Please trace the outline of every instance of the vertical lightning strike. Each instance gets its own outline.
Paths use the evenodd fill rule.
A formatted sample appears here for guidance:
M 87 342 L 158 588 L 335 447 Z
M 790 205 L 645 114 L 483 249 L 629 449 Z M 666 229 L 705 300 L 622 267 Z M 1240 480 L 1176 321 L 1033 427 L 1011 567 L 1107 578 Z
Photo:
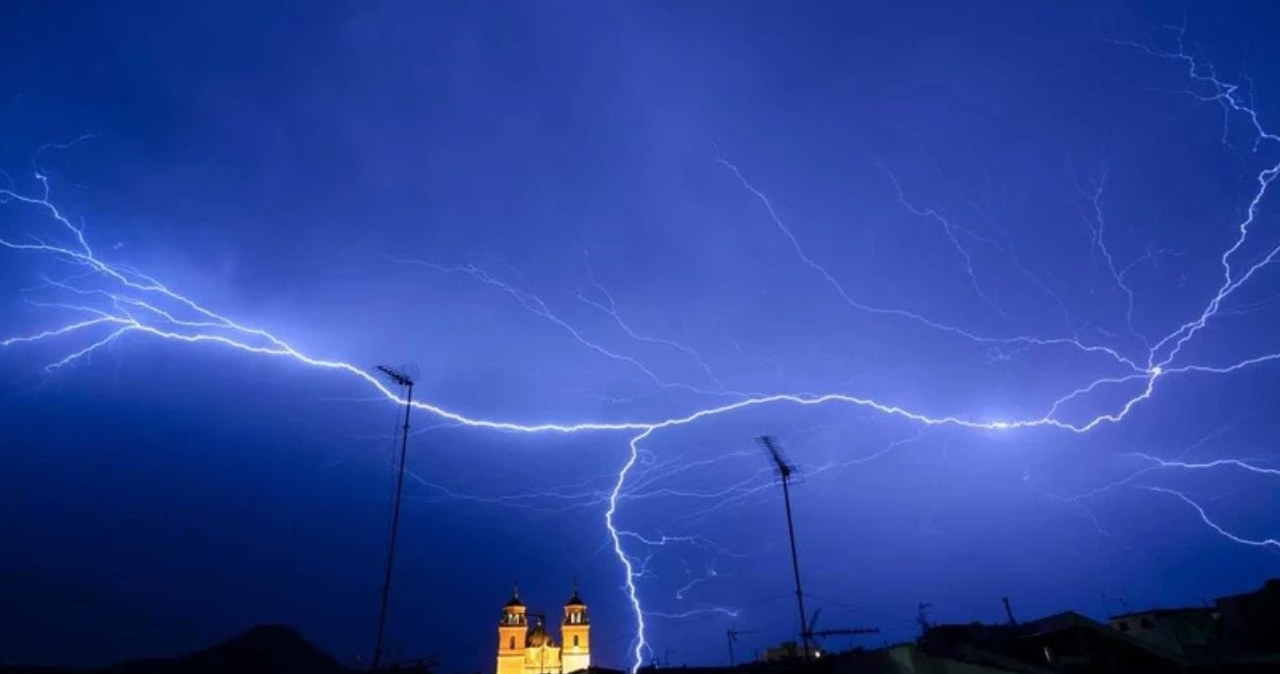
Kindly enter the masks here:
M 633 665 L 630 671 L 634 674 L 643 662 L 645 653 L 648 648 L 645 633 L 644 613 L 638 595 L 635 581 L 636 572 L 631 559 L 622 548 L 621 535 L 615 524 L 619 495 L 623 488 L 628 474 L 637 461 L 639 454 L 638 443 L 649 436 L 653 429 L 649 429 L 632 438 L 629 442 L 630 453 L 626 462 L 618 474 L 617 480 L 609 497 L 609 505 L 605 517 L 606 526 L 612 540 L 614 552 L 624 567 L 624 584 L 627 597 L 631 605 L 637 626 L 637 632 L 632 644 Z

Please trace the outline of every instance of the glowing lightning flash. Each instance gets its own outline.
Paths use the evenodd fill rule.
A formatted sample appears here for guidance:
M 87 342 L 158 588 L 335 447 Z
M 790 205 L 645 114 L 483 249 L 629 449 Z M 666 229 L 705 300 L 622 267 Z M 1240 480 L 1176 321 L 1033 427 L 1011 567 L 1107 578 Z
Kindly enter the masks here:
M 1168 494 L 1176 497 L 1194 509 L 1205 524 L 1220 535 L 1236 543 L 1257 547 L 1267 547 L 1280 549 L 1280 541 L 1271 538 L 1261 539 L 1247 538 L 1231 533 L 1215 522 L 1209 517 L 1203 507 L 1191 498 L 1180 492 L 1172 489 L 1148 486 L 1142 488 L 1149 491 Z
M 680 388 L 704 395 L 730 395 L 737 399 L 664 419 L 605 421 L 521 422 L 469 415 L 434 402 L 414 400 L 413 406 L 449 425 L 514 433 L 626 432 L 629 452 L 608 493 L 604 521 L 615 554 L 623 569 L 623 588 L 637 625 L 631 651 L 633 673 L 650 650 L 646 637 L 646 614 L 635 584 L 644 566 L 624 550 L 623 539 L 638 535 L 619 528 L 617 518 L 627 481 L 641 456 L 640 443 L 661 430 L 693 424 L 706 419 L 770 405 L 843 405 L 866 409 L 924 426 L 948 426 L 995 432 L 1047 427 L 1079 433 L 1121 420 L 1152 395 L 1159 380 L 1187 374 L 1225 374 L 1280 359 L 1280 353 L 1264 354 L 1221 365 L 1176 362 L 1184 347 L 1207 325 L 1227 298 L 1280 255 L 1280 245 L 1246 266 L 1236 266 L 1232 257 L 1245 244 L 1269 186 L 1280 172 L 1280 162 L 1257 175 L 1257 187 L 1233 245 L 1222 255 L 1223 281 L 1200 314 L 1153 344 L 1142 365 L 1113 348 L 1068 337 L 991 337 L 937 322 L 907 310 L 873 305 L 855 299 L 826 268 L 806 252 L 795 232 L 784 224 L 766 195 L 748 182 L 736 165 L 718 159 L 766 208 L 774 225 L 788 239 L 798 258 L 827 282 L 848 306 L 863 312 L 909 321 L 981 344 L 1013 344 L 1037 348 L 1069 348 L 1105 358 L 1120 368 L 1120 374 L 1091 382 L 1045 404 L 1043 415 L 1017 419 L 980 419 L 956 413 L 939 415 L 850 393 L 800 394 L 782 392 L 750 395 L 728 392 L 697 353 L 672 341 L 664 342 L 692 357 L 716 388 L 706 390 L 663 380 L 637 360 L 589 340 L 559 318 L 535 295 L 496 280 L 474 267 L 442 268 L 465 273 L 507 292 L 529 310 L 554 323 L 601 356 L 626 363 L 647 375 L 660 388 Z M 21 194 L 16 187 L 0 189 L 0 203 L 38 210 L 48 216 L 54 230 L 42 236 L 30 232 L 15 239 L 0 231 L 0 246 L 14 252 L 40 256 L 68 265 L 80 274 L 62 281 L 48 281 L 43 289 L 76 299 L 62 302 L 31 301 L 32 305 L 64 312 L 71 317 L 66 323 L 1 340 L 3 348 L 81 340 L 46 367 L 50 371 L 70 365 L 125 337 L 144 336 L 178 343 L 214 345 L 250 354 L 275 357 L 354 378 L 390 402 L 404 404 L 395 391 L 350 362 L 309 356 L 267 330 L 244 325 L 128 266 L 106 261 L 92 248 L 82 229 L 74 225 L 51 200 L 48 178 L 37 171 L 40 195 Z M 1250 120 L 1260 142 L 1280 142 L 1280 138 L 1264 130 L 1256 112 L 1240 98 L 1237 87 L 1223 83 L 1183 51 L 1167 52 L 1130 42 L 1146 53 L 1187 65 L 1190 81 L 1209 90 L 1195 95 Z M 1109 409 L 1072 419 L 1060 415 L 1059 408 L 1104 386 L 1127 386 L 1135 388 L 1127 398 Z M 1209 519 L 1202 508 L 1179 492 L 1150 488 L 1177 496 L 1198 510 L 1206 525 L 1242 544 L 1280 548 L 1274 539 L 1256 540 L 1233 536 Z M 587 302 L 610 316 L 635 339 L 646 339 L 623 322 L 607 294 L 605 302 Z M 944 222 L 945 233 L 959 246 L 951 227 Z M 1188 469 L 1200 466 L 1175 463 L 1169 466 Z M 971 261 L 965 264 L 972 279 Z

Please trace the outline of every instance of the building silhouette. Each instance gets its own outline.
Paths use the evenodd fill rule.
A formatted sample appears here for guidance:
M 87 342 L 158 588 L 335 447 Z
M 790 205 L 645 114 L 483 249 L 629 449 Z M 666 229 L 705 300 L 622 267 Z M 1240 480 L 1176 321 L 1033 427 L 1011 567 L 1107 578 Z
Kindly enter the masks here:
M 517 588 L 503 608 L 498 627 L 498 642 L 496 674 L 568 674 L 590 668 L 590 626 L 586 605 L 580 597 L 575 584 L 572 596 L 564 605 L 560 628 L 561 644 L 557 644 L 547 629 L 545 615 L 530 614 L 519 596 Z

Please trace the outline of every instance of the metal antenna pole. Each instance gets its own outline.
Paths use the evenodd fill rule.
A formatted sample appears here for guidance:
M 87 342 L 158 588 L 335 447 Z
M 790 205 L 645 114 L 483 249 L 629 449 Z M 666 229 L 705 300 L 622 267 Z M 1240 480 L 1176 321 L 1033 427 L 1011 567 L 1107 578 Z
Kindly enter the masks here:
M 789 496 L 789 472 L 783 475 L 782 479 L 785 507 L 789 533 L 790 547 L 801 628 L 801 634 L 804 657 L 809 658 L 809 629 L 806 623 L 806 613 L 804 604 L 795 538 L 792 511 Z
M 409 423 L 414 381 L 405 374 L 384 366 L 377 366 L 378 370 L 399 385 L 407 389 L 401 448 L 398 465 L 398 473 L 386 561 L 384 582 L 381 595 L 381 604 L 376 643 L 373 656 L 372 667 L 374 671 L 379 670 L 381 664 L 386 621 L 392 577 L 394 558 L 397 540 L 407 453 L 407 442 L 410 428 Z
M 758 439 L 774 463 L 781 478 L 784 494 L 784 501 L 789 535 L 790 547 L 795 584 L 795 591 L 798 605 L 803 656 L 807 660 L 810 656 L 810 629 L 806 622 L 806 613 L 803 599 L 804 595 L 802 590 L 792 513 L 789 495 L 789 481 L 794 469 L 784 458 L 776 440 L 771 436 L 763 436 Z

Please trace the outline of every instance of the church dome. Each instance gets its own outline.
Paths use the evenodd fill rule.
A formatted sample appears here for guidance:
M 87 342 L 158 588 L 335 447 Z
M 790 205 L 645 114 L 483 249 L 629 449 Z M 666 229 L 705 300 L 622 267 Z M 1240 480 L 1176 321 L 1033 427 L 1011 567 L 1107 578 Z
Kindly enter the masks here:
M 551 645 L 550 638 L 541 622 L 539 622 L 530 632 L 527 638 L 527 646 L 537 648 L 546 645 Z

